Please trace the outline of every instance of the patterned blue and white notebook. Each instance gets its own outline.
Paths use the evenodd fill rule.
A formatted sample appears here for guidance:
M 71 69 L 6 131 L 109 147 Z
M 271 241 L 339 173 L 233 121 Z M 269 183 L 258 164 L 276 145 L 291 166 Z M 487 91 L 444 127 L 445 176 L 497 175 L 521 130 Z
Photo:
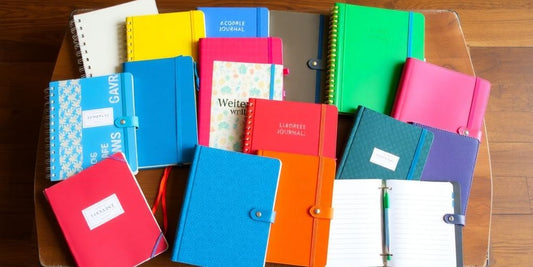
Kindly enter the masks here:
M 98 162 L 108 156 L 120 151 L 125 154 L 130 167 L 133 172 L 137 172 L 137 160 L 135 127 L 139 124 L 134 112 L 133 89 L 133 77 L 129 72 L 110 75 L 86 78 L 57 81 L 49 82 L 49 101 L 50 175 L 51 181 L 63 180 Z

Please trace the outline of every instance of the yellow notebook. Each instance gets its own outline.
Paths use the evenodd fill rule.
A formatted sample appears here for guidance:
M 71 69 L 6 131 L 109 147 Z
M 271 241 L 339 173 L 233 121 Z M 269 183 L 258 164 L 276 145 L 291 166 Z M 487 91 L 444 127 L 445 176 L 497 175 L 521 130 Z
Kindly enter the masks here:
M 191 11 L 166 13 L 154 15 L 133 16 L 126 18 L 127 32 L 127 51 L 128 61 L 133 61 L 174 57 L 179 55 L 192 56 L 196 61 L 197 57 L 197 45 L 199 38 L 205 37 L 205 29 L 204 14 L 200 11 L 195 10 Z

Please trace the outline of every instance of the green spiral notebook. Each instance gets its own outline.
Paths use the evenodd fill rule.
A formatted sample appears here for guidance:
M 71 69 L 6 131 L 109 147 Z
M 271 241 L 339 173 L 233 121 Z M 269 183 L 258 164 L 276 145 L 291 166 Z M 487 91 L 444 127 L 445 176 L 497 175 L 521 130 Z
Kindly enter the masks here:
M 328 74 L 326 90 L 326 103 L 336 105 L 340 113 L 354 113 L 358 105 L 362 105 L 384 114 L 390 114 L 394 100 L 403 65 L 408 56 L 424 60 L 424 39 L 425 19 L 422 13 L 361 6 L 342 3 L 336 3 L 331 11 L 328 62 Z

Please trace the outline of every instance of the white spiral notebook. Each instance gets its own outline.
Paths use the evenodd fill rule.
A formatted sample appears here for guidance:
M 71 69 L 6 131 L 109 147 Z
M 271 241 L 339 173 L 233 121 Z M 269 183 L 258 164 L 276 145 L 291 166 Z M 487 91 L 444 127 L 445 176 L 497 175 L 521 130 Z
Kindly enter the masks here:
M 73 14 L 70 25 L 82 77 L 89 77 L 107 75 L 114 73 L 118 73 L 122 71 L 122 64 L 126 58 L 126 32 L 125 21 L 126 17 L 139 15 L 158 14 L 158 11 L 155 0 L 137 0 L 121 4 L 80 14 Z

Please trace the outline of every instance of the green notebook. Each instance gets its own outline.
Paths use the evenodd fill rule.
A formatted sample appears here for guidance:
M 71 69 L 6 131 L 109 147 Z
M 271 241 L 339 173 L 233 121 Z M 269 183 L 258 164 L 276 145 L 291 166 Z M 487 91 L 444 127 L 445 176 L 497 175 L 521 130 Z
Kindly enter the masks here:
M 357 111 L 356 118 L 337 171 L 336 179 L 353 179 L 368 178 L 420 180 L 421 175 L 434 138 L 433 133 L 420 127 L 397 120 L 389 116 L 361 106 Z
M 404 63 L 408 56 L 424 60 L 424 40 L 425 18 L 421 13 L 353 5 L 342 3 L 335 3 L 330 18 L 330 34 L 329 41 L 328 76 L 326 90 L 326 102 L 337 106 L 340 113 L 354 113 L 358 105 L 362 105 L 384 114 L 390 114 Z

